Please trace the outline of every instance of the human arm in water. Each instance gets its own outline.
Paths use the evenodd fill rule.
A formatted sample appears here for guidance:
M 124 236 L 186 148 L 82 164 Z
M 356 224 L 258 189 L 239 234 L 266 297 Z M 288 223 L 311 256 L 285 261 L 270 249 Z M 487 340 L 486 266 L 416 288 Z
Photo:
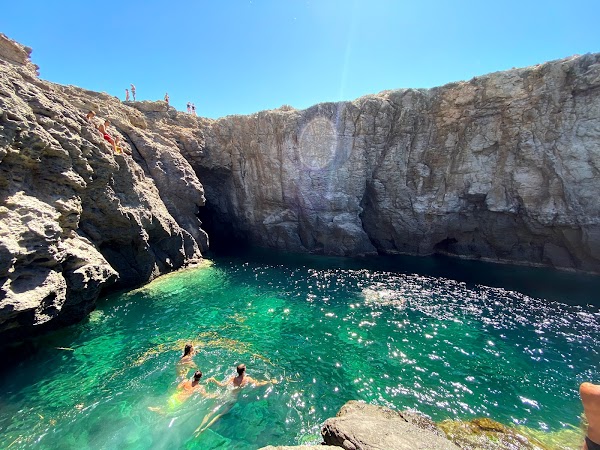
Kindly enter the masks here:
M 249 376 L 246 376 L 245 379 L 246 379 L 246 383 L 251 384 L 255 386 L 263 386 L 267 384 L 277 384 L 277 379 L 266 380 L 260 381 L 256 380 Z
M 233 378 L 235 377 L 232 377 L 226 380 L 227 381 L 220 382 L 213 377 L 206 379 L 207 383 L 210 382 L 212 382 L 222 387 L 223 387 L 227 386 L 233 382 Z

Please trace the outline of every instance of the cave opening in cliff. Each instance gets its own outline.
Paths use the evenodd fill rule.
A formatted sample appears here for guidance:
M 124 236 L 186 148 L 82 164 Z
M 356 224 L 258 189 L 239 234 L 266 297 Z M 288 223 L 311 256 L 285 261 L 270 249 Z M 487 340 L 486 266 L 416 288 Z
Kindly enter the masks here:
M 209 235 L 209 252 L 218 255 L 234 254 L 239 251 L 249 247 L 248 239 L 241 231 L 235 228 L 230 219 L 223 216 L 208 199 L 204 206 L 198 210 L 197 216 L 202 224 L 202 229 Z

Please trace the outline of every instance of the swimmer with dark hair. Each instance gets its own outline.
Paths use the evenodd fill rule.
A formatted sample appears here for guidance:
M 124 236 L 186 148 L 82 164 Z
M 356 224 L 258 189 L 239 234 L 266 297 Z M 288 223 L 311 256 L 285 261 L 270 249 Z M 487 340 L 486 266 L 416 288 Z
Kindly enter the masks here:
M 193 360 L 193 357 L 196 353 L 192 343 L 187 343 L 184 348 L 183 354 L 179 360 L 177 364 L 177 375 L 179 379 L 185 378 L 190 369 L 197 369 L 197 366 Z
M 221 417 L 229 412 L 236 402 L 237 396 L 236 394 L 241 388 L 250 384 L 254 386 L 262 386 L 268 384 L 277 384 L 277 380 L 273 379 L 268 381 L 259 381 L 254 379 L 246 374 L 246 368 L 245 364 L 239 364 L 236 368 L 237 376 L 233 376 L 222 382 L 217 381 L 214 377 L 209 378 L 206 383 L 212 382 L 222 387 L 233 386 L 232 394 L 224 403 L 220 403 L 210 412 L 204 417 L 202 422 L 195 431 L 195 436 L 198 436 L 211 426 Z
M 199 370 L 194 373 L 193 377 L 189 380 L 182 381 L 177 387 L 176 392 L 170 396 L 167 402 L 167 409 L 160 407 L 149 407 L 148 409 L 155 412 L 163 413 L 176 410 L 195 393 L 198 393 L 204 397 L 209 398 L 215 397 L 215 396 L 207 393 L 205 387 L 199 383 L 203 374 Z

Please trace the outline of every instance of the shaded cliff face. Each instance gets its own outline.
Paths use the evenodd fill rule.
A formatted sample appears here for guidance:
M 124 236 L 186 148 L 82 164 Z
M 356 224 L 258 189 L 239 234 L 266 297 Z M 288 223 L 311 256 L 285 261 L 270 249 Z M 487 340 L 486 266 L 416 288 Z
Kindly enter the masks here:
M 600 54 L 579 56 L 529 68 L 497 73 L 429 90 L 398 90 L 365 97 L 352 102 L 321 104 L 303 111 L 284 109 L 262 112 L 249 116 L 231 116 L 203 125 L 207 143 L 203 154 L 186 154 L 205 185 L 207 203 L 216 224 L 226 224 L 237 237 L 256 245 L 295 251 L 342 255 L 358 255 L 379 252 L 424 255 L 440 252 L 466 257 L 600 272 L 600 77 Z
M 107 95 L 57 85 L 39 80 L 28 58 L 30 50 L 0 35 L 0 342 L 4 344 L 28 333 L 81 319 L 92 309 L 99 294 L 108 289 L 120 289 L 138 285 L 201 257 L 201 249 L 207 246 L 207 236 L 200 228 L 197 211 L 204 202 L 203 188 L 191 167 L 178 151 L 177 143 L 168 136 L 148 130 L 144 114 Z M 84 118 L 89 109 L 98 112 L 95 125 L 105 118 L 112 120 L 109 133 L 123 140 L 124 154 L 116 154 L 94 126 Z M 144 104 L 145 109 L 165 109 L 165 103 Z M 195 140 L 191 132 L 181 132 L 181 139 Z

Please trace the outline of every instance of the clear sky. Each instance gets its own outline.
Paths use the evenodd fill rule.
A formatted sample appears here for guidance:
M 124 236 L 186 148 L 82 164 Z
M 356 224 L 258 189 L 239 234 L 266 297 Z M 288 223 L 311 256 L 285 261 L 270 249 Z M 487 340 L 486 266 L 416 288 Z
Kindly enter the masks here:
M 246 114 L 287 104 L 300 109 L 325 101 L 351 100 L 363 95 L 388 89 L 431 87 L 495 71 L 531 65 L 576 54 L 600 51 L 600 0 L 507 0 L 503 1 L 415 0 L 176 0 L 164 1 L 4 0 L 0 6 L 0 32 L 34 49 L 31 57 L 40 67 L 41 77 L 57 83 L 75 85 L 125 98 L 125 88 L 135 83 L 139 100 L 159 100 L 168 91 L 173 106 L 183 111 L 188 101 L 195 102 L 199 115 L 215 118 L 230 114 Z

